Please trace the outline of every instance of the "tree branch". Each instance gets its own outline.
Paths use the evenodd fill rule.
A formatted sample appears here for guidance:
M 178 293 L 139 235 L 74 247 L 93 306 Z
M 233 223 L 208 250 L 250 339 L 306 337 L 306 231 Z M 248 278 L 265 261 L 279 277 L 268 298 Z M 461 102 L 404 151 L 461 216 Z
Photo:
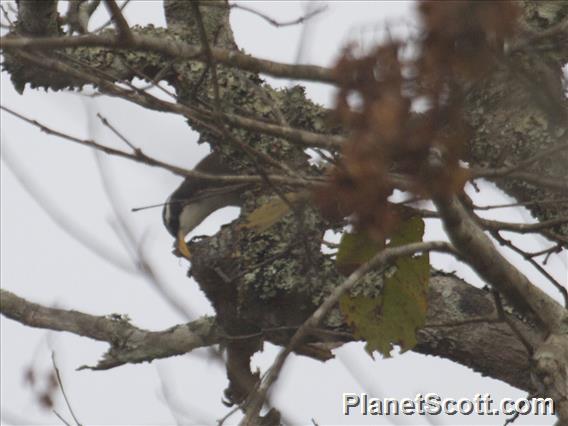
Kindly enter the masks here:
M 5 36 L 0 38 L 0 47 L 6 50 L 25 49 L 50 50 L 74 47 L 101 47 L 159 53 L 166 55 L 171 58 L 200 61 L 206 63 L 207 59 L 201 47 L 174 40 L 169 37 L 161 38 L 139 34 L 132 32 L 132 40 L 124 40 L 113 34 L 89 35 L 66 37 L 59 37 L 41 38 Z M 312 65 L 294 65 L 261 59 L 235 51 L 212 47 L 211 54 L 215 61 L 229 67 L 257 73 L 263 73 L 273 77 L 311 81 L 334 84 L 335 80 L 332 70 L 324 67 Z
M 341 296 L 353 288 L 369 272 L 380 267 L 385 266 L 399 257 L 414 254 L 418 252 L 437 251 L 456 254 L 452 246 L 445 242 L 420 242 L 397 247 L 387 248 L 381 251 L 351 274 L 342 284 L 335 288 L 332 292 L 316 310 L 300 327 L 292 337 L 286 348 L 279 353 L 274 362 L 261 382 L 257 392 L 253 394 L 251 399 L 248 403 L 244 418 L 240 424 L 245 426 L 255 424 L 270 388 L 277 379 L 289 354 L 310 334 L 310 330 L 318 327 L 330 311 L 338 302 Z
M 130 153 L 100 144 L 93 140 L 81 139 L 53 129 L 33 119 L 28 118 L 4 106 L 0 106 L 0 108 L 24 121 L 37 127 L 42 131 L 48 134 L 60 137 L 66 140 L 96 149 L 107 154 L 124 158 L 156 167 L 162 168 L 180 176 L 190 176 L 195 178 L 220 182 L 245 183 L 260 183 L 264 182 L 263 177 L 252 175 L 214 175 L 192 170 L 186 169 L 157 160 L 145 154 L 139 149 L 135 150 L 134 153 Z M 299 186 L 306 186 L 309 181 L 278 175 L 269 175 L 270 179 L 275 182 L 285 184 Z M 320 180 L 313 177 L 313 183 L 316 184 Z
M 523 345 L 505 323 L 499 321 L 490 293 L 473 287 L 453 276 L 437 274 L 431 277 L 429 287 L 427 324 L 418 334 L 418 345 L 414 350 L 424 354 L 444 357 L 522 389 L 528 390 L 532 387 L 529 374 L 518 374 L 529 369 L 529 359 Z M 74 311 L 49 308 L 27 301 L 4 290 L 0 290 L 0 313 L 25 325 L 39 328 L 65 331 L 111 344 L 109 361 L 99 363 L 94 369 L 110 369 L 124 364 L 150 361 L 156 357 L 152 345 L 165 343 L 164 350 L 158 358 L 174 356 L 201 346 L 207 346 L 225 341 L 229 342 L 260 337 L 279 345 L 283 342 L 274 337 L 286 330 L 282 327 L 241 336 L 228 336 L 212 318 L 204 318 L 159 332 L 151 332 L 140 329 L 130 324 L 119 315 L 93 316 Z M 528 323 L 510 315 L 511 319 L 535 348 L 542 339 L 537 330 Z M 322 341 L 328 344 L 336 338 L 341 344 L 352 339 L 350 333 L 329 330 L 329 334 L 323 333 L 324 329 L 313 329 L 313 336 L 321 335 Z M 130 339 L 145 341 L 138 348 L 122 344 Z M 490 343 L 498 341 L 504 350 L 496 352 Z M 148 349 L 145 356 L 144 349 Z
M 132 32 L 120 8 L 114 0 L 104 0 L 105 5 L 110 13 L 115 24 L 119 39 L 126 43 L 130 43 L 132 40 Z
M 223 341 L 222 331 L 216 324 L 213 317 L 204 317 L 186 324 L 177 325 L 166 330 L 155 332 L 141 329 L 133 325 L 126 319 L 119 315 L 95 316 L 76 311 L 45 307 L 28 301 L 8 291 L 0 289 L 0 311 L 4 316 L 31 327 L 70 332 L 82 336 L 109 343 L 111 347 L 95 367 L 80 367 L 96 370 L 102 370 L 111 368 L 127 363 L 139 363 L 186 353 L 198 348 L 214 345 Z
M 515 305 L 519 311 L 534 315 L 549 332 L 557 332 L 563 328 L 563 324 L 568 320 L 568 312 L 547 294 L 535 286 L 500 254 L 492 243 L 467 212 L 456 197 L 443 198 L 438 196 L 434 201 L 451 241 L 463 257 L 484 280 L 508 297 L 509 301 Z

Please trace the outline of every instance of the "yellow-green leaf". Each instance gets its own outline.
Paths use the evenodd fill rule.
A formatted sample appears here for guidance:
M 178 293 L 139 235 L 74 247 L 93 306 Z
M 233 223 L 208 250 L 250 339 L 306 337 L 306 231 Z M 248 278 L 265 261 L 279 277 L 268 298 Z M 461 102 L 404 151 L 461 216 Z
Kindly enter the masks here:
M 290 207 L 281 197 L 275 197 L 262 205 L 250 213 L 246 218 L 246 222 L 241 225 L 242 228 L 255 230 L 257 232 L 263 232 L 269 228 L 290 212 Z M 304 197 L 304 195 L 300 193 L 288 193 L 284 195 L 290 203 L 295 203 Z
M 377 241 L 364 232 L 359 232 L 355 233 L 344 233 L 341 238 L 336 259 L 337 270 L 344 275 L 348 275 L 373 257 L 378 251 L 384 247 L 384 243 Z
M 424 233 L 424 221 L 420 217 L 414 216 L 401 223 L 394 234 L 391 238 L 388 246 L 392 247 L 399 246 L 411 243 L 423 241 L 422 240 Z
M 382 293 L 379 297 L 351 296 L 345 294 L 340 301 L 340 308 L 347 321 L 352 327 L 357 338 L 363 338 L 366 342 L 366 350 L 372 357 L 373 351 L 378 351 L 385 357 L 389 357 L 394 345 L 398 344 L 403 352 L 416 346 L 416 333 L 418 329 L 424 326 L 427 309 L 427 288 L 429 276 L 429 256 L 425 254 L 419 256 L 408 256 L 400 258 L 395 262 L 396 272 L 390 276 L 386 276 Z M 398 231 L 391 239 L 390 246 L 396 246 L 421 241 L 424 233 L 424 222 L 419 218 L 412 218 L 403 223 Z

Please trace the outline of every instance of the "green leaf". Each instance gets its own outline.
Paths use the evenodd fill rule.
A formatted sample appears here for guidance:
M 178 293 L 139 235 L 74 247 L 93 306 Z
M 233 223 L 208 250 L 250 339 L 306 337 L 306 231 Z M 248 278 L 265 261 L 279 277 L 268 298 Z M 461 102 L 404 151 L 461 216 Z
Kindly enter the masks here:
M 362 296 L 352 297 L 348 295 L 343 296 L 340 301 L 340 309 L 345 316 L 348 323 L 353 327 L 356 338 L 363 338 L 366 342 L 366 350 L 372 357 L 373 351 L 378 351 L 385 357 L 389 357 L 394 345 L 400 345 L 401 353 L 412 348 L 416 345 L 416 331 L 424 326 L 427 309 L 427 288 L 429 276 L 429 257 L 427 253 L 419 256 L 408 256 L 399 258 L 395 263 L 396 272 L 389 276 L 385 276 L 385 280 L 382 294 L 378 297 L 373 298 Z M 421 241 L 424 233 L 424 224 L 422 219 L 413 217 L 401 224 L 400 228 L 392 238 L 389 246 L 396 246 Z
M 420 217 L 414 216 L 400 224 L 397 230 L 391 238 L 390 242 L 387 246 L 392 247 L 399 246 L 422 241 L 425 227 L 424 222 Z
M 384 242 L 379 242 L 372 238 L 367 233 L 361 232 L 356 233 L 344 233 L 341 238 L 336 258 L 336 263 L 338 271 L 344 275 L 348 275 L 373 257 L 378 251 L 384 247 Z

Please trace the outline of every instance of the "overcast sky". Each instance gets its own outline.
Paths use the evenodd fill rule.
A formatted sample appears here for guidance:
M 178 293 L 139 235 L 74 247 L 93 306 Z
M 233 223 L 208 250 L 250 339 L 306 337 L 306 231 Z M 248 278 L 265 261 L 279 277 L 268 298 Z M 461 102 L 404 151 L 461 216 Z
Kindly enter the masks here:
M 214 312 L 194 281 L 186 278 L 187 263 L 170 255 L 172 240 L 162 225 L 160 208 L 133 213 L 130 208 L 163 202 L 181 179 L 168 172 L 117 158 L 111 158 L 43 133 L 2 111 L 1 220 L 1 287 L 35 302 L 100 315 L 114 313 L 127 314 L 138 327 L 160 330 L 185 321 L 143 278 L 113 266 L 84 247 L 66 233 L 27 192 L 19 179 L 24 179 L 70 226 L 80 229 L 121 263 L 129 264 L 128 255 L 113 230 L 113 210 L 103 187 L 100 170 L 110 179 L 113 193 L 121 199 L 118 207 L 145 246 L 150 260 L 171 292 L 197 316 Z M 29 328 L 1 317 L 1 390 L 2 424 L 62 424 L 54 414 L 39 407 L 32 391 L 23 381 L 24 370 L 33 364 L 40 382 L 50 369 L 50 354 L 53 349 L 73 408 L 83 424 L 211 424 L 229 412 L 221 403 L 222 393 L 227 384 L 223 367 L 207 359 L 205 350 L 149 364 L 123 366 L 106 372 L 74 371 L 83 364 L 94 365 L 108 345 L 65 333 L 51 333 Z M 308 424 L 312 418 L 319 424 L 424 424 L 425 418 L 370 418 L 340 415 L 342 392 L 366 392 L 375 397 L 413 397 L 417 393 L 435 392 L 444 398 L 472 397 L 477 393 L 491 393 L 494 399 L 525 397 L 525 393 L 445 360 L 409 352 L 386 360 L 377 355 L 373 361 L 363 350 L 363 344 L 352 343 L 336 351 L 337 359 L 324 363 L 293 355 L 287 364 L 273 392 L 273 403 L 294 423 Z M 208 152 L 208 146 L 197 146 L 197 135 L 188 128 L 182 117 L 148 111 L 122 100 L 28 90 L 21 96 L 14 91 L 6 72 L 1 73 L 1 103 L 61 131 L 123 149 L 124 145 L 95 119 L 98 111 L 147 154 L 183 167 L 191 167 Z M 300 61 L 330 66 L 348 40 L 370 44 L 384 37 L 384 24 L 390 22 L 394 34 L 406 34 L 414 21 L 412 2 L 328 2 L 327 11 L 312 21 L 308 27 Z M 231 21 L 238 45 L 255 56 L 288 62 L 297 60 L 301 27 L 275 28 L 251 13 L 233 10 Z M 130 24 L 165 25 L 160 2 L 132 1 L 124 11 Z M 294 2 L 257 2 L 246 4 L 283 22 L 303 15 L 306 4 Z M 220 210 L 204 222 L 193 234 L 211 234 L 238 215 L 238 208 Z M 504 424 L 505 417 L 430 417 L 431 424 Z M 443 255 L 432 256 L 436 266 L 454 271 L 476 285 L 483 285 L 474 274 Z M 525 210 L 500 209 L 484 216 L 512 221 L 534 221 Z M 489 184 L 484 184 L 482 193 L 476 196 L 479 204 L 501 203 L 510 200 Z M 307 91 L 315 101 L 331 106 L 333 91 L 326 85 L 310 84 Z M 267 344 L 264 352 L 255 356 L 253 364 L 265 372 L 278 350 Z M 560 280 L 565 280 L 566 256 L 549 262 L 546 268 Z M 553 424 L 554 418 L 520 418 L 515 424 Z M 542 239 L 514 240 L 535 251 L 545 247 Z M 439 239 L 442 234 L 438 224 L 429 223 L 427 239 Z M 92 26 L 96 26 L 107 19 L 105 8 L 99 7 Z M 61 397 L 57 399 L 56 410 L 70 419 Z M 526 268 L 522 271 L 537 282 L 543 282 L 533 270 Z M 286 80 L 266 79 L 279 87 L 291 84 Z M 228 423 L 233 424 L 241 418 L 237 413 Z M 558 297 L 545 283 L 543 287 Z M 506 255 L 519 263 L 512 253 Z

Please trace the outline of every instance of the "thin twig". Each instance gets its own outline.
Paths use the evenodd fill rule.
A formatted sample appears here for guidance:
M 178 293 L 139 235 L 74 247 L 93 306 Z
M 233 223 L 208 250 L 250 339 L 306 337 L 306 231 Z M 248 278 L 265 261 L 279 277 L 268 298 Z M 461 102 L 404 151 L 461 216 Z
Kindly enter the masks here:
M 565 286 L 558 282 L 557 280 L 532 258 L 531 254 L 525 252 L 516 246 L 510 241 L 504 238 L 500 235 L 499 231 L 491 231 L 491 234 L 500 244 L 510 248 L 512 250 L 523 257 L 527 261 L 544 276 L 547 280 L 551 282 L 562 295 L 564 300 L 564 306 L 568 308 L 568 291 Z
M 508 203 L 483 206 L 473 206 L 473 210 L 487 210 L 503 208 L 515 207 L 519 206 L 542 205 L 546 205 L 550 204 L 555 205 L 568 203 L 568 198 L 564 198 L 556 199 L 546 199 L 521 202 Z
M 568 218 L 563 217 L 535 223 L 520 223 L 506 222 L 486 219 L 476 216 L 475 219 L 484 229 L 491 231 L 508 231 L 522 234 L 531 233 L 538 233 L 558 242 L 564 242 L 561 236 L 553 233 L 547 232 L 547 228 L 562 225 L 568 222 Z M 404 208 L 409 210 L 424 218 L 435 218 L 440 219 L 440 214 L 435 211 L 413 207 L 405 206 Z
M 492 292 L 494 298 L 495 304 L 499 318 L 507 324 L 511 330 L 517 337 L 526 349 L 529 357 L 533 357 L 534 349 L 527 339 L 525 338 L 517 327 L 506 314 L 504 310 L 500 294 L 496 289 L 493 289 Z
M 55 371 L 57 380 L 61 391 L 68 409 L 77 426 L 82 426 L 81 422 L 77 419 L 77 417 L 74 412 L 72 407 L 67 396 L 61 379 L 60 372 L 57 366 L 55 359 L 55 355 L 53 351 L 51 353 L 51 358 L 53 367 Z
M 537 257 L 544 255 L 546 255 L 546 257 L 544 261 L 543 260 L 543 264 L 546 264 L 548 259 L 552 253 L 560 253 L 562 250 L 562 245 L 558 244 L 555 244 L 554 246 L 535 252 L 527 253 L 528 256 L 532 258 Z
M 106 146 L 100 144 L 93 140 L 81 139 L 53 129 L 33 119 L 28 118 L 4 106 L 0 106 L 0 108 L 13 115 L 37 127 L 42 131 L 48 134 L 52 135 L 96 149 L 110 155 L 113 155 L 139 162 L 152 166 L 159 167 L 181 176 L 189 176 L 201 179 L 219 182 L 250 183 L 259 183 L 263 182 L 262 177 L 254 175 L 213 175 L 183 168 L 157 160 L 144 154 L 140 149 L 134 153 L 130 153 Z M 321 179 L 316 177 L 312 178 L 308 181 L 279 175 L 269 175 L 269 178 L 275 182 L 297 186 L 303 186 L 318 185 L 317 182 L 324 183 Z
M 230 9 L 238 9 L 249 12 L 263 19 L 273 26 L 278 27 L 283 27 L 296 25 L 301 24 L 313 17 L 327 10 L 328 9 L 327 5 L 317 8 L 302 16 L 296 19 L 288 21 L 278 21 L 252 8 L 235 3 L 234 3 L 229 6 Z M 209 4 L 205 3 L 206 6 L 218 6 L 213 2 Z M 226 7 L 223 3 L 220 7 Z
M 476 177 L 483 177 L 500 179 L 505 178 L 515 179 L 525 181 L 535 186 L 546 188 L 564 193 L 568 193 L 568 179 L 558 176 L 551 176 L 541 175 L 537 173 L 523 171 L 507 172 L 503 173 L 499 170 L 492 170 L 490 169 L 485 172 L 481 168 L 477 174 L 476 172 Z
M 51 411 L 67 426 L 71 426 L 71 423 L 66 420 L 63 416 L 54 409 Z
M 92 33 L 96 33 L 104 29 L 110 25 L 113 21 L 112 16 L 111 18 L 101 25 L 93 30 Z M 130 2 L 132 0 L 125 0 L 120 7 L 120 8 L 121 13 Z
M 134 151 L 136 152 L 139 148 L 135 146 L 123 135 L 113 126 L 110 123 L 106 118 L 99 113 L 97 113 L 97 116 L 105 127 L 107 127 L 120 139 L 129 147 Z
M 226 415 L 221 418 L 217 420 L 217 426 L 222 426 L 226 420 L 227 420 L 233 415 L 240 410 L 241 407 L 237 405 L 229 411 Z
M 126 238 L 126 242 L 130 251 L 134 253 L 133 262 L 137 265 L 140 272 L 158 293 L 168 302 L 170 306 L 186 320 L 190 320 L 195 317 L 188 306 L 187 306 L 174 294 L 170 291 L 165 283 L 161 280 L 149 261 L 145 253 L 143 245 L 137 243 L 135 234 L 129 223 L 123 215 L 122 211 L 119 207 L 120 203 L 112 185 L 112 181 L 106 172 L 102 158 L 98 154 L 96 158 L 100 176 L 103 184 L 103 188 L 112 207 L 116 219 L 122 233 Z
M 478 168 L 470 170 L 472 178 L 502 178 L 507 177 L 521 179 L 537 185 L 559 190 L 568 190 L 568 182 L 565 178 L 541 176 L 534 173 L 526 172 L 527 167 L 547 157 L 549 157 L 562 151 L 568 149 L 568 144 L 565 140 L 523 161 L 511 166 L 493 169 L 486 169 Z
M 511 231 L 522 234 L 527 233 L 533 233 L 538 232 L 544 229 L 568 223 L 568 217 L 557 218 L 535 223 L 514 223 L 497 221 L 486 219 L 481 219 L 480 221 L 486 229 L 493 230 L 502 230 Z
M 8 13 L 4 7 L 4 5 L 0 5 L 0 9 L 4 17 L 8 23 L 8 28 L 12 28 L 14 27 L 14 23 L 13 22 L 10 18 Z

